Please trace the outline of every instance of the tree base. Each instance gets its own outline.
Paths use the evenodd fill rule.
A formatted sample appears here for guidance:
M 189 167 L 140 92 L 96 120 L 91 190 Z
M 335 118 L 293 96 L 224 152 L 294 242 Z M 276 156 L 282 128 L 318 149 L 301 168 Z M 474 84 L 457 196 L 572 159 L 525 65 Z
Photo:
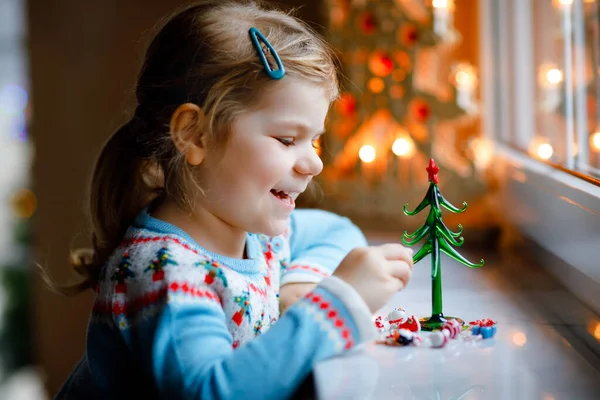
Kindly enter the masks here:
M 435 314 L 429 317 L 420 318 L 419 321 L 422 331 L 432 331 L 441 329 L 442 325 L 446 322 L 450 320 L 455 320 L 459 322 L 461 326 L 464 326 L 464 321 L 460 318 L 449 316 L 445 316 L 442 314 Z

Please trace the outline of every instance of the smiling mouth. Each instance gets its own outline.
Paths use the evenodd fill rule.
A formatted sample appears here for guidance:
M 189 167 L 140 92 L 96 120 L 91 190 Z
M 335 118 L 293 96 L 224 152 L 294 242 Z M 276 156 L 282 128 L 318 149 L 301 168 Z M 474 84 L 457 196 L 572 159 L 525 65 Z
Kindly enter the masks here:
M 270 192 L 278 201 L 281 204 L 286 208 L 291 210 L 295 208 L 295 198 L 300 194 L 297 192 L 292 192 L 278 191 L 273 188 Z
M 279 191 L 271 188 L 270 192 L 276 197 L 281 200 L 290 200 L 294 201 L 298 196 L 300 192 L 293 192 Z

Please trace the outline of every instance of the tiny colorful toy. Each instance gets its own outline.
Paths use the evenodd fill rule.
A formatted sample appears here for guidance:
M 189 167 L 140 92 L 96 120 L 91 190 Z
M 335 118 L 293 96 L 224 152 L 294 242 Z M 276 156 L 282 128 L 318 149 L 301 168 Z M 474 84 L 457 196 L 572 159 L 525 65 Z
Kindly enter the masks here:
M 462 325 L 455 319 L 447 321 L 443 324 L 441 330 L 443 334 L 451 339 L 454 339 L 458 337 L 462 331 Z
M 409 346 L 407 345 L 420 346 L 425 342 L 425 347 L 438 348 L 444 348 L 450 341 L 463 342 L 477 342 L 483 339 L 487 339 L 491 338 L 495 335 L 497 328 L 497 322 L 489 318 L 482 319 L 471 321 L 466 327 L 457 319 L 449 319 L 444 322 L 439 329 L 435 329 L 429 334 L 421 335 L 421 329 L 419 320 L 413 316 L 408 317 L 405 309 L 398 307 L 388 313 L 387 319 L 380 316 L 374 317 L 373 322 L 378 331 L 381 334 L 380 339 L 376 341 L 379 344 L 396 347 Z
M 406 321 L 406 313 L 404 309 L 400 308 L 396 308 L 388 314 L 388 316 L 387 320 L 391 328 L 397 328 L 403 323 Z
M 430 340 L 431 347 L 436 348 L 441 348 L 445 346 L 448 342 L 449 339 L 447 335 L 446 335 L 440 331 L 435 331 L 430 334 L 429 340 Z
M 374 319 L 375 326 L 379 332 L 381 332 L 389 330 L 389 322 L 386 320 L 385 320 L 381 318 L 383 317 L 379 316 Z
M 462 246 L 464 239 L 461 235 L 463 227 L 458 225 L 459 232 L 454 232 L 447 228 L 442 219 L 441 206 L 453 213 L 462 213 L 468 208 L 465 201 L 462 208 L 457 208 L 447 201 L 440 192 L 437 185 L 439 181 L 437 176 L 439 169 L 436 165 L 434 160 L 430 159 L 429 165 L 426 169 L 430 184 L 426 195 L 413 212 L 407 210 L 408 203 L 404 205 L 404 214 L 411 216 L 416 215 L 426 207 L 430 205 L 430 211 L 424 224 L 413 233 L 409 234 L 405 231 L 401 241 L 407 246 L 413 246 L 426 237 L 424 245 L 413 255 L 413 263 L 415 264 L 422 260 L 426 255 L 431 254 L 432 294 L 432 313 L 430 317 L 420 319 L 421 330 L 429 331 L 440 329 L 446 321 L 456 319 L 462 327 L 464 322 L 460 318 L 444 316 L 442 309 L 442 295 L 441 264 L 440 251 L 470 268 L 480 268 L 484 263 L 483 259 L 477 264 L 470 262 L 457 252 L 452 246 Z
M 422 340 L 417 334 L 408 330 L 404 329 L 391 329 L 385 339 L 379 342 L 390 346 L 406 346 L 410 345 L 417 346 L 421 344 Z
M 417 319 L 414 315 L 410 317 L 405 321 L 398 326 L 399 329 L 405 329 L 416 333 L 421 331 L 421 328 L 420 323 L 418 317 Z
M 404 329 L 408 330 L 412 332 L 419 332 L 421 329 L 421 327 L 418 319 L 413 315 L 407 318 L 407 315 L 404 309 L 400 308 L 396 308 L 388 314 L 387 322 L 389 325 L 389 329 Z M 382 324 L 381 319 L 379 324 Z M 376 326 L 379 327 L 376 322 Z
M 483 339 L 491 338 L 496 335 L 497 327 L 497 323 L 491 319 L 487 319 L 472 321 L 469 323 L 473 335 L 481 335 Z

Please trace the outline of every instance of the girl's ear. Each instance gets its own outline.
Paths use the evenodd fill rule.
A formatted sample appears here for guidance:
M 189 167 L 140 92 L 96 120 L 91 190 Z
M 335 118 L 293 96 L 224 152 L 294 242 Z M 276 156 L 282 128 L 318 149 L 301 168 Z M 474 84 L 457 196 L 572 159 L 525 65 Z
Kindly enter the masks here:
M 173 113 L 170 120 L 170 133 L 173 141 L 178 150 L 182 153 L 189 164 L 197 166 L 202 163 L 206 155 L 206 146 L 207 138 L 203 130 L 205 116 L 203 110 L 195 104 L 191 103 L 186 103 L 179 106 Z

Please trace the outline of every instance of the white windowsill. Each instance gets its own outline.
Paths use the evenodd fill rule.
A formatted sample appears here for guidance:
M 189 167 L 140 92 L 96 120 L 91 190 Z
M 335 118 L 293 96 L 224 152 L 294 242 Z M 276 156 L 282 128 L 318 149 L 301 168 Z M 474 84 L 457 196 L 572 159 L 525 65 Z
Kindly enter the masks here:
M 527 248 L 556 278 L 600 315 L 600 261 L 598 261 L 598 250 L 600 246 L 600 187 L 543 163 L 499 143 L 496 150 L 496 161 L 503 173 L 503 184 L 499 195 L 503 215 L 526 236 L 536 242 L 545 251 L 538 251 L 532 246 Z
M 600 201 L 600 187 L 576 177 L 530 157 L 501 143 L 495 143 L 495 150 L 496 154 L 511 160 L 515 166 L 519 165 L 533 172 L 544 175 L 566 185 L 571 188 L 579 190 L 596 198 Z

